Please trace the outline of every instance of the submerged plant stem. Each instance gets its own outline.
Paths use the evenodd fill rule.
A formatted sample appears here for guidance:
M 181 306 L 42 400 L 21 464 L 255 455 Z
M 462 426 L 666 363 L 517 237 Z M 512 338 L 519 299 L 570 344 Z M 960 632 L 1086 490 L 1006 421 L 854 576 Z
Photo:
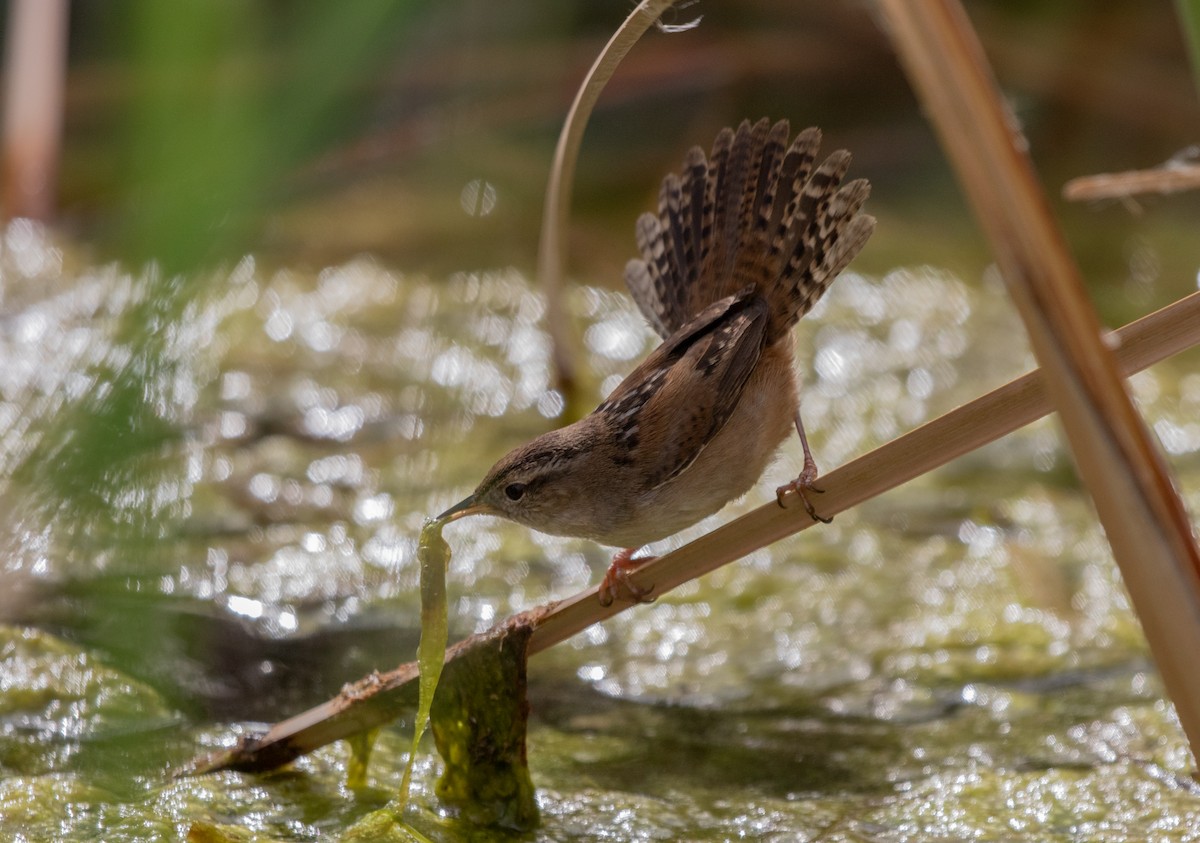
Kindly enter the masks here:
M 347 740 L 351 753 L 347 766 L 346 782 L 348 787 L 352 789 L 360 789 L 366 787 L 368 783 L 367 774 L 371 753 L 380 730 L 377 726 L 351 736 Z

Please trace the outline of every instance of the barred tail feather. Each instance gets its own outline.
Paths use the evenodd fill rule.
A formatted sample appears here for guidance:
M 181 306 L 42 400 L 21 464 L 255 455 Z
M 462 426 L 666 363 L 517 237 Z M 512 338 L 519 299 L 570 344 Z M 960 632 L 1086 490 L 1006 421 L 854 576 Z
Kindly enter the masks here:
M 862 248 L 874 228 L 874 219 L 859 212 L 869 194 L 869 184 L 863 178 L 841 185 L 850 162 L 849 152 L 835 151 L 813 170 L 822 136 L 817 128 L 804 129 L 788 146 L 789 123 L 782 120 L 771 126 L 766 119 L 719 132 L 708 159 L 698 146 L 687 153 L 682 173 L 666 177 L 659 195 L 658 214 L 645 214 L 638 220 L 637 239 L 642 258 L 629 261 L 625 277 L 637 304 L 656 331 L 666 338 L 710 304 L 751 285 L 769 302 L 771 315 L 766 342 L 778 340 L 811 307 Z

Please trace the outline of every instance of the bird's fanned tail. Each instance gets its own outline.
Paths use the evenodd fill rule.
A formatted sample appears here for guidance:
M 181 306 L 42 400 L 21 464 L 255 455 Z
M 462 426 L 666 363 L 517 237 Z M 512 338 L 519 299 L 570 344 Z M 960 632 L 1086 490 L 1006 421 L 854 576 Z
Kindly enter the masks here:
M 754 125 L 745 120 L 735 132 L 727 127 L 719 133 L 708 156 L 697 146 L 688 151 L 681 174 L 668 174 L 661 187 L 657 214 L 644 213 L 637 223 L 637 243 L 643 257 L 629 261 L 625 277 L 635 300 L 654 329 L 665 338 L 709 305 L 752 285 L 772 306 L 765 339 L 768 344 L 782 337 L 815 302 L 861 249 L 874 229 L 874 218 L 859 212 L 870 191 L 865 178 L 841 184 L 850 162 L 849 152 L 837 150 L 814 169 L 821 136 L 818 128 L 805 129 L 788 145 L 789 125 L 783 120 L 771 126 L 765 118 Z

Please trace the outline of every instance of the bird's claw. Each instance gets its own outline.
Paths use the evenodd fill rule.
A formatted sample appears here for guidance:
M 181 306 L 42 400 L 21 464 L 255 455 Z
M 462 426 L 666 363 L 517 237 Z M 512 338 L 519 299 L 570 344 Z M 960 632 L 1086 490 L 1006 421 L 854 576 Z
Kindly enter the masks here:
M 599 602 L 604 606 L 610 606 L 622 590 L 636 603 L 652 603 L 657 598 L 649 597 L 655 586 L 646 587 L 638 586 L 630 580 L 631 573 L 637 568 L 655 557 L 648 557 L 635 560 L 632 557 L 633 549 L 628 549 L 616 553 L 599 587 Z
M 796 494 L 800 499 L 808 515 L 816 521 L 827 524 L 832 522 L 832 518 L 819 515 L 808 498 L 807 493 L 812 492 L 823 494 L 824 490 L 815 486 L 815 475 L 807 476 L 808 472 L 802 472 L 800 476 L 795 480 L 780 486 L 776 489 L 777 502 L 780 506 L 786 508 L 784 501 L 785 496 L 790 493 Z

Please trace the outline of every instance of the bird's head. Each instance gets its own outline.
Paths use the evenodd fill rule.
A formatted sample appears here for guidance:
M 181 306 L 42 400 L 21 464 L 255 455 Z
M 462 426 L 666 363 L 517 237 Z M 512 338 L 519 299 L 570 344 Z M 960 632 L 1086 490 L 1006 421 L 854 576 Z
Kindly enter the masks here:
M 488 514 L 502 517 L 544 532 L 560 535 L 587 535 L 592 531 L 581 529 L 580 524 L 588 524 L 595 514 L 594 497 L 597 493 L 594 473 L 586 469 L 592 453 L 580 444 L 580 430 L 577 423 L 542 435 L 505 455 L 492 467 L 472 494 L 439 516 L 438 520 L 451 521 L 474 514 Z

